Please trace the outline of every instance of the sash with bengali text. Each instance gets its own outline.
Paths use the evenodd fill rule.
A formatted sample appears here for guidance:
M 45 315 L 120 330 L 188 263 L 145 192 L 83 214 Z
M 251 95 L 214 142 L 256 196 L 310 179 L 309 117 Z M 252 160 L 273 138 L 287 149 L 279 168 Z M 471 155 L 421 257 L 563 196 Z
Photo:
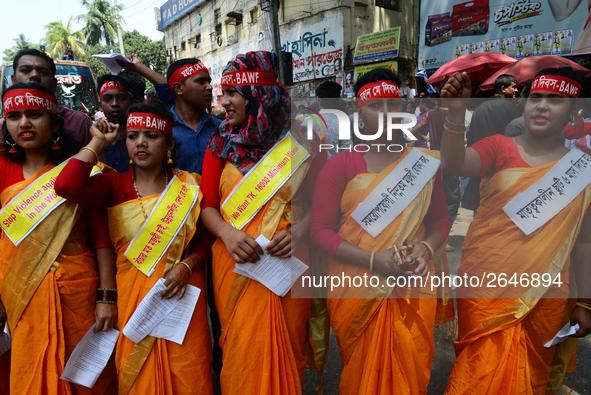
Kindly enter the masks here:
M 172 242 L 186 221 L 199 196 L 199 187 L 187 184 L 175 175 L 161 195 L 146 221 L 130 243 L 124 254 L 127 259 L 139 270 L 148 276 L 152 274 L 156 265 L 167 251 Z
M 436 173 L 440 166 L 439 160 L 423 153 L 418 149 L 412 149 L 408 154 L 384 179 L 353 212 L 351 216 L 365 231 L 375 238 L 414 200 Z
M 504 206 L 503 210 L 525 235 L 529 235 L 537 230 L 549 221 L 575 199 L 591 182 L 591 156 L 577 149 L 573 149 L 559 161 L 538 181 L 523 192 L 519 193 Z
M 41 176 L 7 203 L 0 212 L 0 225 L 5 233 L 16 247 L 53 211 L 67 200 L 57 195 L 54 190 L 54 185 L 57 178 L 60 173 L 69 161 L 68 159 Z M 91 176 L 101 172 L 100 167 L 94 166 L 92 170 Z
M 289 132 L 285 138 L 279 142 L 261 158 L 257 164 L 250 170 L 236 186 L 222 205 L 222 210 L 235 228 L 242 229 L 275 194 L 286 182 L 305 160 L 310 156 L 306 149 L 294 140 Z

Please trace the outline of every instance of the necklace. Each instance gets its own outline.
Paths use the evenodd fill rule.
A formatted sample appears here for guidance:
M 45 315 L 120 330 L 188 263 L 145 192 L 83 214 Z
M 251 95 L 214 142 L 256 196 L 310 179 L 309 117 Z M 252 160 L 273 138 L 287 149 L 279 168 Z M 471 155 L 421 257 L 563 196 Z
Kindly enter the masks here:
M 143 215 L 146 220 L 147 220 L 148 216 L 145 210 L 141 197 L 138 190 L 136 181 L 134 176 L 134 178 L 133 185 L 138 198 Z M 168 173 L 165 169 L 165 174 L 166 186 L 167 186 L 169 181 L 168 177 Z

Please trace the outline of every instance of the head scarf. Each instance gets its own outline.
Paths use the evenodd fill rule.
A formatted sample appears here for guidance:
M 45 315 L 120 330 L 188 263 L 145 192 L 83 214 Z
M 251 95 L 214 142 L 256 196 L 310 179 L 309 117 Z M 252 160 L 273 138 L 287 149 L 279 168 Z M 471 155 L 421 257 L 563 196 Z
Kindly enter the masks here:
M 246 99 L 246 119 L 243 125 L 236 127 L 230 126 L 228 119 L 224 120 L 210 138 L 208 145 L 213 154 L 230 162 L 245 175 L 276 143 L 276 142 L 291 129 L 291 113 L 292 101 L 285 88 L 278 85 L 244 85 L 236 86 L 236 90 Z M 230 61 L 224 70 L 222 77 L 237 70 L 257 70 L 269 72 L 278 77 L 278 60 L 274 53 L 263 51 L 256 51 L 238 55 L 234 60 Z M 294 138 L 300 142 L 300 137 L 299 131 L 294 134 Z M 319 136 L 314 135 L 317 141 Z M 309 153 L 314 156 L 314 151 Z

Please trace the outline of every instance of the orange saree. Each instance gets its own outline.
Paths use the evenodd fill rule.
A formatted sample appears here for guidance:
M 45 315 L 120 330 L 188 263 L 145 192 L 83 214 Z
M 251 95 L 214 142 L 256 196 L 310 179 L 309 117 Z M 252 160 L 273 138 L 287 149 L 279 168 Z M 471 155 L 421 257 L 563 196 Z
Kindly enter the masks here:
M 462 248 L 462 258 L 458 275 L 481 276 L 485 273 L 504 274 L 509 278 L 515 273 L 540 274 L 548 273 L 554 280 L 559 274 L 562 284 L 549 284 L 519 289 L 518 294 L 510 287 L 498 288 L 457 289 L 459 335 L 455 345 L 457 358 L 445 394 L 493 393 L 498 394 L 540 394 L 559 389 L 576 347 L 576 339 L 570 339 L 560 345 L 548 348 L 543 347 L 568 320 L 572 309 L 567 300 L 571 281 L 570 254 L 579 231 L 585 211 L 591 201 L 591 185 L 578 195 L 567 207 L 530 236 L 526 236 L 501 209 L 512 199 L 537 181 L 553 167 L 554 162 L 535 168 L 517 168 L 502 170 L 482 180 L 481 189 L 482 202 L 477 217 L 471 224 Z
M 0 270 L 3 274 L 1 297 L 8 314 L 8 323 L 12 336 L 10 387 L 12 394 L 112 394 L 115 389 L 115 375 L 107 367 L 92 390 L 59 379 L 68 357 L 78 343 L 94 323 L 95 298 L 98 279 L 95 259 L 86 244 L 86 221 L 79 221 L 82 211 L 82 207 L 66 201 L 49 215 L 16 247 L 4 233 L 0 239 Z M 14 184 L 2 192 L 1 200 L 4 205 L 43 174 L 52 169 L 55 165 L 49 164 L 25 181 Z
M 306 349 L 308 337 L 307 323 L 310 313 L 311 300 L 307 298 L 293 298 L 290 290 L 284 297 L 279 297 L 260 283 L 233 272 L 236 263 L 231 257 L 222 241 L 217 239 L 212 249 L 213 259 L 213 280 L 215 300 L 222 327 L 220 342 L 223 352 L 223 363 L 221 378 L 222 394 L 259 394 L 263 395 L 280 394 L 301 394 L 304 370 L 306 363 Z M 305 162 L 260 210 L 242 230 L 256 238 L 261 234 L 270 239 L 277 233 L 290 227 L 292 222 L 298 221 L 304 215 L 292 198 L 292 191 L 296 191 L 305 178 L 309 165 Z M 222 173 L 219 190 L 223 202 L 244 176 L 228 161 Z M 295 256 L 309 265 L 309 248 L 306 242 L 300 242 Z M 221 211 L 226 222 L 231 222 Z
M 431 291 L 428 285 L 424 287 L 393 288 L 388 286 L 385 279 L 363 267 L 341 262 L 333 258 L 326 258 L 327 276 L 378 276 L 381 284 L 377 287 L 355 288 L 342 287 L 328 293 L 328 307 L 331 326 L 337 338 L 344 367 L 339 390 L 340 394 L 426 394 L 434 351 L 433 334 L 436 323 L 443 323 L 453 320 L 453 306 L 450 289 L 435 289 Z M 430 179 L 415 199 L 375 238 L 365 231 L 351 216 L 358 206 L 408 154 L 408 149 L 400 159 L 389 166 L 379 174 L 361 173 L 347 183 L 340 204 L 341 215 L 338 234 L 349 243 L 369 251 L 380 251 L 390 248 L 394 242 L 400 246 L 406 240 L 419 241 L 424 239 L 425 231 L 423 220 L 429 209 L 436 175 Z M 431 275 L 448 272 L 444 246 L 436 251 L 435 258 L 429 262 Z M 431 156 L 438 155 L 435 151 L 420 150 Z
M 203 293 L 199 298 L 182 345 L 164 339 L 148 336 L 136 344 L 121 333 L 117 345 L 115 360 L 119 381 L 119 394 L 150 394 L 154 395 L 175 394 L 213 394 L 211 371 L 211 342 L 208 322 L 206 316 L 206 301 Z M 142 300 L 159 279 L 165 275 L 183 256 L 195 232 L 197 220 L 200 212 L 199 203 L 195 204 L 186 221 L 167 251 L 156 265 L 154 272 L 149 278 L 129 262 L 124 253 L 145 220 L 139 200 L 134 199 L 108 209 L 110 234 L 117 253 L 117 266 L 118 306 L 119 315 L 118 328 L 122 330 Z M 188 283 L 204 290 L 203 268 L 194 271 Z M 190 185 L 199 185 L 200 176 L 174 170 L 180 179 Z M 141 198 L 146 212 L 150 212 L 157 202 L 160 194 Z

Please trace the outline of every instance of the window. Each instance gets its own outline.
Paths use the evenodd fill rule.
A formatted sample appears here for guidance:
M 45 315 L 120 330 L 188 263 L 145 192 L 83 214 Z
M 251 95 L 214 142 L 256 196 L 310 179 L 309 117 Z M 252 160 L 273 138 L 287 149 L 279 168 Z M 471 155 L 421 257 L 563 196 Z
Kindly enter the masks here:
M 199 34 L 195 36 L 194 48 L 198 49 L 200 48 L 201 40 L 201 35 Z
M 258 8 L 256 8 L 250 11 L 250 23 L 252 24 L 256 24 L 258 20 L 259 15 Z
M 396 11 L 401 11 L 400 0 L 376 0 L 376 6 Z
M 186 49 L 186 42 L 184 41 L 182 42 L 181 43 L 181 51 L 185 51 Z

